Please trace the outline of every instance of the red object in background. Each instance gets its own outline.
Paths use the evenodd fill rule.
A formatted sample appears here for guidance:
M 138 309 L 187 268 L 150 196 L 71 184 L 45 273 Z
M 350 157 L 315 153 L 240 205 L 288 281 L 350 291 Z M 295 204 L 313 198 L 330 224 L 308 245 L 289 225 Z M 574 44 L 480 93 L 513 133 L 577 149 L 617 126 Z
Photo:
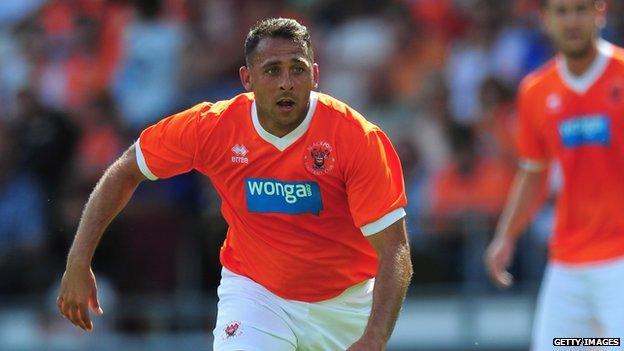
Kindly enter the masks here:
M 454 37 L 461 33 L 466 26 L 466 21 L 458 13 L 452 0 L 412 0 L 407 3 L 411 10 L 412 15 L 416 22 L 422 24 L 422 28 L 429 32 L 437 33 L 449 38 Z
M 122 54 L 122 40 L 124 29 L 132 18 L 132 8 L 129 3 L 99 0 L 80 0 L 73 2 L 57 0 L 44 5 L 39 14 L 39 19 L 47 39 L 53 41 L 53 50 L 58 48 L 68 50 L 68 54 L 63 59 L 64 68 L 67 80 L 64 104 L 73 109 L 80 107 L 93 92 L 102 90 L 109 86 Z M 80 25 L 79 20 L 88 21 L 91 28 L 86 29 Z M 86 39 L 81 37 L 87 29 L 95 32 Z
M 61 35 L 68 35 L 73 31 L 74 27 L 73 17 L 76 10 L 66 1 L 55 0 L 57 1 L 51 1 L 42 8 L 40 12 L 40 21 L 46 34 L 54 36 Z
M 472 170 L 469 174 L 461 174 L 456 164 L 450 164 L 433 177 L 432 211 L 433 217 L 442 218 L 468 212 L 478 212 L 490 215 L 496 215 L 502 211 L 514 174 L 514 169 L 496 159 L 479 158 L 475 163 Z

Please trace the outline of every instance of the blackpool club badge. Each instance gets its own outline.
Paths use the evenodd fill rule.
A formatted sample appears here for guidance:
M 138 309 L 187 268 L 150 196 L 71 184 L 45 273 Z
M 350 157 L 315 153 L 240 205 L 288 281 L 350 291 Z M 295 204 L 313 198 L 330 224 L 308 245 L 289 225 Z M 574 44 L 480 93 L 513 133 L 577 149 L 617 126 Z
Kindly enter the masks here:
M 326 174 L 333 170 L 335 163 L 332 146 L 328 142 L 322 141 L 317 141 L 308 147 L 304 156 L 304 164 L 306 169 L 314 175 L 321 175 Z
M 243 333 L 241 326 L 241 322 L 239 321 L 231 321 L 225 326 L 223 330 L 222 339 L 227 339 L 238 336 L 242 335 Z

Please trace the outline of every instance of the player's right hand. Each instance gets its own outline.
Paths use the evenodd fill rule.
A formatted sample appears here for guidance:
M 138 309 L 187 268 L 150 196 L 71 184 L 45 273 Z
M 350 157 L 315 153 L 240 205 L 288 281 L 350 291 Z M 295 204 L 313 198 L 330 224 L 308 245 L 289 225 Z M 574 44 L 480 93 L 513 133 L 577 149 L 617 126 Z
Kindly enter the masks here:
M 98 302 L 96 282 L 95 276 L 90 267 L 83 268 L 75 267 L 68 267 L 63 275 L 60 291 L 57 300 L 57 305 L 61 314 L 76 326 L 86 331 L 92 331 L 93 327 L 93 323 L 90 319 L 89 308 L 97 315 L 104 314 Z
M 487 271 L 491 280 L 500 288 L 509 288 L 513 283 L 513 277 L 507 270 L 513 260 L 515 249 L 515 241 L 503 237 L 503 238 L 497 236 L 490 244 L 485 252 L 484 259 Z

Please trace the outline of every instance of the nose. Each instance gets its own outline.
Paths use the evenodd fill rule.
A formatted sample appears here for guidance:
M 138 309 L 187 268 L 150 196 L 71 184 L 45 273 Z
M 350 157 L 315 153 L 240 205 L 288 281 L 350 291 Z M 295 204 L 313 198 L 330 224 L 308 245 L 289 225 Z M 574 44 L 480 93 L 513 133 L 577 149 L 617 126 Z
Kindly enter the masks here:
M 563 17 L 563 21 L 567 26 L 574 27 L 578 25 L 580 20 L 581 22 L 582 20 L 582 14 L 577 10 L 570 10 L 565 13 Z
M 282 74 L 280 82 L 280 90 L 284 91 L 288 91 L 293 90 L 294 85 L 289 72 L 286 72 Z

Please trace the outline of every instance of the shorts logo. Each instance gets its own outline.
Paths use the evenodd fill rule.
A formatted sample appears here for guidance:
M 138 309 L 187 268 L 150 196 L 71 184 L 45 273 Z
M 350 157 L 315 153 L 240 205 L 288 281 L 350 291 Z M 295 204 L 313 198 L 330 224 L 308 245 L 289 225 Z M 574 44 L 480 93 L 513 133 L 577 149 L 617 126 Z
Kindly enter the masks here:
M 314 143 L 307 148 L 307 152 L 304 156 L 304 165 L 308 171 L 316 175 L 328 174 L 334 168 L 335 160 L 332 154 L 333 149 L 330 144 L 324 141 L 319 141 Z
M 225 326 L 224 331 L 224 335 L 223 333 L 222 339 L 230 339 L 228 338 L 239 336 L 243 334 L 241 327 L 241 322 L 239 321 L 231 321 Z
M 245 157 L 249 151 L 244 145 L 240 144 L 235 144 L 231 149 L 232 153 L 233 151 L 233 155 L 230 160 L 234 163 L 240 163 L 245 164 L 249 163 L 249 161 L 247 157 Z
M 315 182 L 295 181 L 288 182 L 274 179 L 246 178 L 245 182 L 247 207 L 250 212 L 296 214 L 310 213 L 318 215 L 323 207 L 321 197 L 319 184 Z
M 609 145 L 611 136 L 610 127 L 610 119 L 605 115 L 597 115 L 589 115 L 574 117 L 566 120 L 559 123 L 558 128 L 564 147 L 571 148 L 587 145 L 595 145 L 604 146 Z

